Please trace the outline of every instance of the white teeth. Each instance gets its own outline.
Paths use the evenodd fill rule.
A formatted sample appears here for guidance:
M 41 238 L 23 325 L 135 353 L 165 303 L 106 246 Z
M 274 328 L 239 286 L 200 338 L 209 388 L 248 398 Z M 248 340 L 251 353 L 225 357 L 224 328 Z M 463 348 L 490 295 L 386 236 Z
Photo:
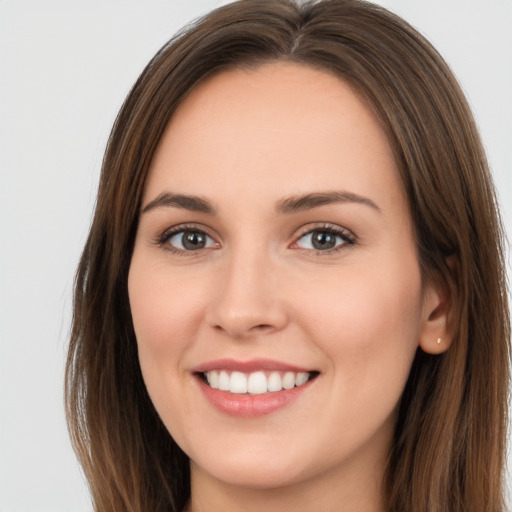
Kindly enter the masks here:
M 261 394 L 267 392 L 267 378 L 263 372 L 255 372 L 250 374 L 248 381 L 247 389 L 250 394 Z
M 247 378 L 245 374 L 240 372 L 235 371 L 231 374 L 229 391 L 233 393 L 247 393 Z
M 229 391 L 230 389 L 230 378 L 227 372 L 222 370 L 219 374 L 218 387 L 218 389 L 225 391 Z
M 300 386 L 304 384 L 308 381 L 309 377 L 309 374 L 305 372 L 301 372 L 299 373 L 298 373 L 295 380 L 295 384 L 296 386 Z
M 213 389 L 218 389 L 219 387 L 219 375 L 217 371 L 210 371 L 212 372 L 207 372 L 206 376 L 209 384 Z
M 274 371 L 270 372 L 258 371 L 247 374 L 237 371 L 229 372 L 225 370 L 213 370 L 204 373 L 207 381 L 211 388 L 230 392 L 236 394 L 244 394 L 248 393 L 254 395 L 291 389 L 296 386 L 303 386 L 310 378 L 309 372 L 284 372 Z
M 295 385 L 295 374 L 292 372 L 286 372 L 282 380 L 282 385 L 284 389 L 289 390 L 287 389 L 292 389 Z
M 267 387 L 268 385 L 268 391 L 270 392 L 281 391 L 282 389 L 282 380 L 281 376 L 278 372 L 274 371 L 269 375 L 268 382 Z

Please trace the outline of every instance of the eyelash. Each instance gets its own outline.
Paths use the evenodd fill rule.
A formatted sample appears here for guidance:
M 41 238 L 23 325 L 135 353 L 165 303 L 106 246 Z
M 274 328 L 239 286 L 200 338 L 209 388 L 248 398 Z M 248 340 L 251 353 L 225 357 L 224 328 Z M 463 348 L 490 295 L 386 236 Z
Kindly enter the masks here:
M 295 245 L 303 238 L 314 233 L 325 233 L 342 239 L 343 243 L 331 249 L 323 250 L 315 250 L 315 255 L 322 256 L 326 256 L 333 255 L 342 250 L 344 250 L 348 247 L 356 245 L 357 240 L 353 233 L 344 228 L 330 224 L 325 224 L 308 229 L 299 235 L 293 245 Z M 312 249 L 300 249 L 298 250 L 311 251 Z
M 326 256 L 335 254 L 349 246 L 353 246 L 357 244 L 357 239 L 349 230 L 330 224 L 324 224 L 307 230 L 300 234 L 296 239 L 292 246 L 296 245 L 303 238 L 316 232 L 322 232 L 342 239 L 344 242 L 331 249 L 314 251 L 315 255 Z M 214 239 L 204 230 L 199 228 L 197 225 L 190 224 L 188 225 L 178 225 L 166 230 L 156 239 L 155 243 L 159 246 L 163 247 L 172 253 L 182 256 L 197 256 L 201 250 L 194 251 L 192 250 L 188 251 L 177 248 L 168 243 L 171 238 L 177 234 L 182 233 L 194 233 L 203 235 L 211 239 Z M 297 248 L 300 250 L 310 252 L 312 249 Z
M 177 234 L 182 233 L 192 233 L 201 234 L 211 239 L 213 239 L 205 230 L 201 229 L 196 225 L 190 224 L 185 225 L 178 225 L 170 228 L 165 231 L 157 238 L 156 243 L 159 246 L 163 247 L 170 252 L 181 256 L 198 256 L 200 250 L 194 251 L 187 251 L 174 247 L 168 243 L 171 238 Z

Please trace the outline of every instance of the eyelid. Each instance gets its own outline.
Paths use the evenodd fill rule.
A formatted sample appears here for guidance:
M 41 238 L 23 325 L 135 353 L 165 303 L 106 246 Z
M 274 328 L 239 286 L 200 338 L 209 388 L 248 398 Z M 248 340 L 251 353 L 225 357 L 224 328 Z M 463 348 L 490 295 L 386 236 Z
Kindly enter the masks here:
M 205 250 L 210 250 L 215 247 L 207 247 L 194 251 L 184 250 L 173 246 L 168 243 L 170 239 L 178 234 L 188 232 L 194 232 L 203 234 L 215 242 L 216 246 L 219 247 L 220 245 L 215 236 L 213 236 L 208 228 L 199 224 L 193 224 L 188 223 L 184 224 L 179 224 L 166 229 L 162 233 L 156 237 L 155 242 L 156 245 L 160 246 L 173 253 L 188 256 L 196 256 L 201 252 Z
M 357 244 L 358 240 L 352 231 L 339 225 L 324 222 L 311 224 L 302 227 L 294 238 L 291 248 L 311 253 L 312 252 L 321 255 L 331 255 L 343 249 Z M 154 241 L 156 245 L 163 247 L 170 252 L 186 256 L 197 256 L 205 250 L 209 250 L 220 247 L 220 243 L 217 241 L 218 237 L 214 236 L 209 228 L 200 224 L 187 223 L 176 225 L 166 229 L 158 235 Z M 167 243 L 172 237 L 180 233 L 187 231 L 201 233 L 215 242 L 215 247 L 207 247 L 195 250 L 186 250 L 175 247 Z M 322 250 L 306 248 L 302 248 L 297 246 L 299 240 L 304 237 L 318 231 L 332 234 L 343 239 L 344 243 L 340 244 L 334 248 Z
M 310 252 L 312 251 L 320 255 L 331 255 L 343 249 L 357 244 L 357 238 L 353 232 L 344 227 L 330 223 L 319 223 L 317 224 L 304 226 L 299 232 L 292 243 L 291 248 L 295 248 L 299 250 Z M 298 241 L 315 232 L 326 232 L 340 238 L 345 242 L 331 249 L 322 250 L 297 247 Z

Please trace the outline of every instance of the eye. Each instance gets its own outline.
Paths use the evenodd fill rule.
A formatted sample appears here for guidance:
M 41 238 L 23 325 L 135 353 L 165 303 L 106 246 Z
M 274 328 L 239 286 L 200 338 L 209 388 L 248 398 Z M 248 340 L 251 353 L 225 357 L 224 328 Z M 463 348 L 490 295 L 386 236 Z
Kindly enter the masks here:
M 352 235 L 348 232 L 340 228 L 332 227 L 325 227 L 321 228 L 315 229 L 309 231 L 303 235 L 297 240 L 296 244 L 300 249 L 312 250 L 322 252 L 330 252 L 335 251 L 347 244 L 353 245 L 355 241 Z
M 215 247 L 218 245 L 211 237 L 202 231 L 195 229 L 180 229 L 179 231 L 175 230 L 164 234 L 160 242 L 169 246 L 170 246 L 171 250 L 185 252 L 199 251 L 200 250 Z

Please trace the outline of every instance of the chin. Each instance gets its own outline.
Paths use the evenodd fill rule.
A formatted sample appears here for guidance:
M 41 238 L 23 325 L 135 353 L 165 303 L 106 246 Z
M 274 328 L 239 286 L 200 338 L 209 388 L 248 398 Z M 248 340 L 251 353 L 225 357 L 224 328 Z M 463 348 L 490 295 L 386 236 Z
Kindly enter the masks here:
M 200 466 L 196 463 L 191 463 L 199 473 L 207 473 L 209 477 L 228 485 L 248 489 L 260 490 L 269 489 L 267 490 L 286 487 L 300 482 L 305 476 L 298 465 L 283 461 L 270 460 L 267 456 L 255 458 L 251 455 L 246 456 L 242 454 L 241 457 L 232 458 L 227 456 L 222 462 L 210 465 L 207 462 L 204 466 Z

